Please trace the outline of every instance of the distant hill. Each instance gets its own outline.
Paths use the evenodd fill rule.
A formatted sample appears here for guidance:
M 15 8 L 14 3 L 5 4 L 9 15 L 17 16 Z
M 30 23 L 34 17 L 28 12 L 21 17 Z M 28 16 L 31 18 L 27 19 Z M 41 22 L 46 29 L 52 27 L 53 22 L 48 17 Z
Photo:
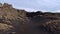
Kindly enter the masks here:
M 30 12 L 20 9 L 13 8 L 11 4 L 5 3 L 4 4 L 0 3 L 0 34 L 60 34 L 60 13 L 56 13 L 46 12 L 39 11 L 35 12 Z

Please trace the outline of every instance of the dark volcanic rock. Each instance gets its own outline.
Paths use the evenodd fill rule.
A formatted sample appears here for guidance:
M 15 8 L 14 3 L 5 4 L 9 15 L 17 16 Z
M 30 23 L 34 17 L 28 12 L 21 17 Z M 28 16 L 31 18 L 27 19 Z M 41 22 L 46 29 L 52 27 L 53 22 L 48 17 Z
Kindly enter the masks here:
M 60 34 L 60 14 L 59 16 L 60 13 L 54 13 L 46 12 L 44 13 L 40 11 L 34 12 L 28 12 L 24 10 L 21 10 L 13 8 L 12 5 L 6 3 L 2 4 L 0 2 L 0 34 Z

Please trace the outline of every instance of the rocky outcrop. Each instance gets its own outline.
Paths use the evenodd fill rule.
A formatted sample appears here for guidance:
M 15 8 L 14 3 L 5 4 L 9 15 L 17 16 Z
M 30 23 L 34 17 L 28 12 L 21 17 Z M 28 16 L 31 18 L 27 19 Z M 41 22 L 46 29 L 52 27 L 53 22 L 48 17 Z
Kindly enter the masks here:
M 41 11 L 33 12 L 28 12 L 24 10 L 19 9 L 21 10 L 13 8 L 11 4 L 3 3 L 5 4 L 0 4 L 0 34 L 58 34 L 56 33 L 60 34 L 60 14 L 59 16 L 60 13 L 55 13 L 45 12 L 45 13 Z

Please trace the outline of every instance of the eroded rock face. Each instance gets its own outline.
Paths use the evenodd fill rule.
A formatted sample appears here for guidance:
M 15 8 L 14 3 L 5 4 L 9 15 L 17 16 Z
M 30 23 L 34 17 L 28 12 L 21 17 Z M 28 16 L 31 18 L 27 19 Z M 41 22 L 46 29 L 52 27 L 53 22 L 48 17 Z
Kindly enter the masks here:
M 54 34 L 60 34 L 60 20 L 51 20 L 53 21 L 49 21 L 43 24 L 42 26 L 45 28 L 46 28 L 47 31 L 50 32 Z
M 0 34 L 7 34 L 8 32 L 11 33 L 12 33 L 12 32 L 14 28 L 12 25 L 4 24 L 5 23 L 0 23 Z
M 1 5 L 3 6 L 0 7 L 0 34 L 58 34 L 56 33 L 60 34 L 60 15 L 57 13 L 50 13 L 48 12 L 44 13 L 40 11 L 34 12 L 28 12 L 24 10 L 21 10 L 13 8 L 12 5 L 5 3 Z

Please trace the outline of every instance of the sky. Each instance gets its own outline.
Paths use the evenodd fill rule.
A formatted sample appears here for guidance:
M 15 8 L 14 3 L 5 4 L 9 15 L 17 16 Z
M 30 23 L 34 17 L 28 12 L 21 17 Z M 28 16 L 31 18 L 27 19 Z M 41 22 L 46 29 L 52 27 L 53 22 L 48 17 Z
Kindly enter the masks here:
M 5 3 L 12 4 L 14 8 L 20 9 L 24 9 L 30 11 L 37 11 L 35 10 L 46 12 L 46 11 L 49 12 L 60 12 L 60 0 L 0 0 L 0 3 Z

